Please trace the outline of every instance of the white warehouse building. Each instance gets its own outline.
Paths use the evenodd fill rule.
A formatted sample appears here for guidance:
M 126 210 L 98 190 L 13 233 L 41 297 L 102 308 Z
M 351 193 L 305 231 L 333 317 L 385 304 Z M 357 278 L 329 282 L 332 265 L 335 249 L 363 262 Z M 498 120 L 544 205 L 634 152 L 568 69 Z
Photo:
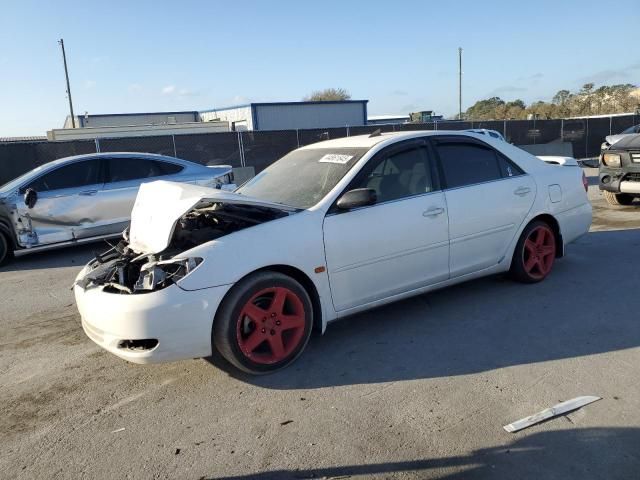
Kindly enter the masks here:
M 232 130 L 238 131 L 247 130 L 279 130 L 324 128 L 367 125 L 367 106 L 368 100 L 346 100 L 344 101 L 315 101 L 252 103 L 224 108 L 201 111 L 200 115 L 202 122 L 215 121 L 226 121 Z

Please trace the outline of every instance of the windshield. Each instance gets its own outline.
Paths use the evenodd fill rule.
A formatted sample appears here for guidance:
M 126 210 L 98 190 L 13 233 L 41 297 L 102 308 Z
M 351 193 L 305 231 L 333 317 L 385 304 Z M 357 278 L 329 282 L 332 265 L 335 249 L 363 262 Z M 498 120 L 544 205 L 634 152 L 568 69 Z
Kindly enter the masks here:
M 640 131 L 640 125 L 636 125 L 628 128 L 621 132 L 621 134 L 628 134 L 639 133 Z
M 337 148 L 335 149 L 306 149 L 294 150 L 273 164 L 235 191 L 236 193 L 304 209 L 311 207 L 320 201 L 342 178 L 365 153 L 368 149 L 360 148 Z

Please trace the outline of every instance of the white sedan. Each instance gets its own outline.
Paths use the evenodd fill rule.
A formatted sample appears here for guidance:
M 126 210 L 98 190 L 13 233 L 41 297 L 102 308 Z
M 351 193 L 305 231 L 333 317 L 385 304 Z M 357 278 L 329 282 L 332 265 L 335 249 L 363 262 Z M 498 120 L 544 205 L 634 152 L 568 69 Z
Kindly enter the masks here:
M 381 134 L 343 138 L 310 145 L 291 152 L 232 193 L 200 187 L 161 181 L 142 185 L 133 210 L 131 227 L 117 247 L 90 262 L 76 278 L 75 294 L 85 334 L 105 349 L 131 362 L 146 363 L 210 356 L 215 347 L 233 366 L 253 374 L 268 373 L 288 365 L 302 353 L 313 329 L 324 331 L 328 323 L 348 315 L 425 292 L 486 275 L 508 271 L 515 280 L 527 283 L 539 282 L 549 275 L 556 259 L 564 255 L 565 246 L 589 230 L 592 214 L 586 191 L 586 179 L 575 161 L 551 165 L 503 141 L 472 133 L 437 131 Z

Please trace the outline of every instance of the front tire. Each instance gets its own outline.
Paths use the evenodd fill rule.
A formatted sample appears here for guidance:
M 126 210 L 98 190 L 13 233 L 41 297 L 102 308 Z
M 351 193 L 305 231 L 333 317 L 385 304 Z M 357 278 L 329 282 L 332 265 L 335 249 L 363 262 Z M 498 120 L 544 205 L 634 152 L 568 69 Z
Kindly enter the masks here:
M 556 256 L 556 235 L 553 229 L 546 222 L 540 221 L 534 221 L 525 228 L 516 246 L 510 271 L 511 276 L 517 281 L 524 283 L 535 283 L 544 280 L 551 272 Z
M 4 265 L 12 256 L 12 252 L 11 247 L 12 245 L 8 237 L 4 233 L 0 232 L 0 266 Z
M 626 206 L 631 205 L 635 197 L 632 195 L 624 193 L 615 193 L 603 190 L 603 195 L 608 204 L 616 206 Z
M 234 286 L 223 301 L 214 320 L 212 335 L 212 342 L 217 351 L 231 364 L 244 372 L 257 375 L 270 373 L 281 369 L 292 363 L 303 351 L 310 337 L 313 323 L 313 310 L 311 300 L 305 289 L 295 279 L 277 272 L 265 271 L 250 275 Z

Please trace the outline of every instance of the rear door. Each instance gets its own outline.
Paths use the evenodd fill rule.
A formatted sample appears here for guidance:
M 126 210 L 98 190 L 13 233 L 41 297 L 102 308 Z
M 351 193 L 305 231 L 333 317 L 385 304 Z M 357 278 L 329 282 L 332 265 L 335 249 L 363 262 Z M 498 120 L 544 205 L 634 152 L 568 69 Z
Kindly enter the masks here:
M 105 185 L 99 196 L 102 203 L 109 208 L 110 216 L 108 227 L 111 233 L 117 233 L 125 229 L 129 223 L 131 213 L 140 185 L 144 182 L 164 179 L 171 175 L 177 174 L 183 167 L 179 165 L 154 159 L 133 156 L 129 157 L 113 157 L 105 159 L 106 173 Z
M 512 240 L 532 206 L 536 193 L 536 185 L 533 178 L 499 152 L 479 140 L 456 137 L 438 137 L 434 141 L 445 188 L 445 194 L 449 218 L 450 246 L 450 270 L 452 278 L 485 269 L 495 265 L 503 259 Z

